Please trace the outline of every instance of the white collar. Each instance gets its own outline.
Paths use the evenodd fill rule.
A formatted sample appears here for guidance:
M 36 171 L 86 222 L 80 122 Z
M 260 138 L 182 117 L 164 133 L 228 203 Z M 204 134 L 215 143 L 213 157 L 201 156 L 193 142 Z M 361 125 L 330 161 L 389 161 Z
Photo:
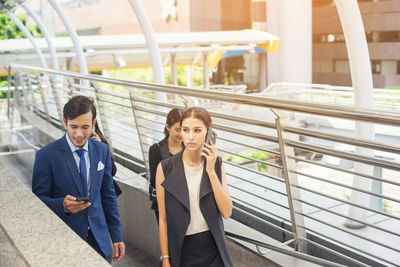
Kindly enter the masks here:
M 65 134 L 65 135 L 69 146 L 72 152 L 74 152 L 80 149 L 82 149 L 88 152 L 88 139 L 85 144 L 82 148 L 75 145 L 70 139 L 67 132 L 66 134 Z

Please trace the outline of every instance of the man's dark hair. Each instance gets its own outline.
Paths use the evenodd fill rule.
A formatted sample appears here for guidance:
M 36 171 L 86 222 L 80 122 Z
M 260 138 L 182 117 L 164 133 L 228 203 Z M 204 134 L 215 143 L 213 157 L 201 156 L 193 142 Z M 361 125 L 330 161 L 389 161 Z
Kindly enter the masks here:
M 64 117 L 66 121 L 75 119 L 75 118 L 79 116 L 87 113 L 91 110 L 92 116 L 92 122 L 96 117 L 96 108 L 94 105 L 93 100 L 87 97 L 80 95 L 72 97 L 64 106 L 63 111 L 63 117 Z

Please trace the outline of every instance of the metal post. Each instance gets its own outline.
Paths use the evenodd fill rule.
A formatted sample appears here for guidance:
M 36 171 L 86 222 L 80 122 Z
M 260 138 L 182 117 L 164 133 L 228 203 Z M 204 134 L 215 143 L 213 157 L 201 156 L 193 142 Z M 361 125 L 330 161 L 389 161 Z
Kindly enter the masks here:
M 19 82 L 21 85 L 23 93 L 24 102 L 23 106 L 24 106 L 29 110 L 31 110 L 31 107 L 28 100 L 27 95 L 25 81 L 24 79 L 25 73 L 20 73 L 20 75 L 18 75 L 19 81 Z
M 103 101 L 101 101 L 101 96 L 99 92 L 100 88 L 100 87 L 97 82 L 92 82 L 92 86 L 94 89 L 96 99 L 99 112 L 100 119 L 104 135 L 107 140 L 108 143 L 112 154 L 114 153 L 109 125 L 108 125 L 106 113 L 105 106 Z
M 11 103 L 10 99 L 11 89 L 11 66 L 8 66 L 8 70 L 7 83 L 8 88 L 7 95 L 7 115 L 10 122 L 10 107 Z M 14 96 L 15 98 L 15 93 L 16 89 L 14 85 L 14 87 Z
M 300 202 L 293 199 L 301 199 L 299 189 L 295 186 L 299 184 L 298 183 L 297 175 L 289 170 L 296 170 L 296 164 L 294 158 L 294 148 L 288 147 L 285 143 L 285 135 L 284 130 L 281 125 L 281 120 L 287 120 L 285 119 L 281 119 L 279 115 L 273 111 L 277 117 L 275 120 L 281 155 L 285 182 L 291 219 L 294 242 L 295 250 L 302 252 L 307 252 L 307 244 L 304 240 L 306 236 L 305 230 L 298 225 L 305 225 L 303 216 L 301 214 L 303 213 L 302 206 Z
M 32 108 L 33 113 L 34 112 L 36 112 L 37 115 L 39 115 L 39 110 L 38 106 L 36 102 L 34 91 L 32 84 L 31 78 L 29 73 L 25 73 L 25 80 L 27 84 L 29 92 L 30 92 Z
M 58 117 L 60 124 L 61 127 L 64 128 L 63 117 L 63 113 L 60 96 L 60 91 L 58 88 L 58 81 L 57 77 L 54 76 L 56 75 L 50 75 L 50 82 L 52 86 L 54 95 L 53 93 L 57 111 L 58 113 Z
M 133 89 L 131 88 L 129 88 L 129 95 L 131 102 L 131 106 L 133 114 L 135 120 L 135 124 L 141 149 L 144 163 L 147 175 L 147 178 L 150 179 L 149 164 L 148 159 L 146 158 L 144 149 L 143 144 L 143 139 L 140 128 L 138 125 L 138 119 L 136 115 L 135 107 L 136 105 L 134 97 Z
M 207 89 L 211 86 L 209 86 L 208 69 L 208 52 L 203 52 L 203 88 Z
M 171 84 L 176 85 L 178 85 L 177 65 L 176 64 L 176 53 L 170 53 L 170 57 L 171 71 Z
M 14 105 L 19 104 L 17 105 L 21 104 L 21 97 L 19 89 L 19 72 L 16 71 L 14 75 L 14 98 L 13 103 Z
M 259 60 L 259 89 L 261 93 L 267 86 L 267 57 L 266 53 L 260 53 L 258 54 Z
M 47 104 L 48 103 L 47 99 L 49 99 L 48 96 L 45 95 L 45 91 L 40 80 L 40 76 L 38 72 L 36 70 L 35 75 L 36 76 L 38 83 L 38 88 L 40 92 L 41 97 L 46 117 L 49 123 L 51 123 L 51 119 L 49 114 L 49 110 Z
M 354 91 L 355 106 L 360 108 L 371 109 L 373 106 L 373 88 L 372 75 L 368 47 L 361 15 L 358 4 L 356 0 L 335 0 L 336 5 L 344 33 L 349 60 L 353 87 Z M 362 139 L 375 140 L 374 127 L 372 124 L 356 122 L 356 136 Z M 370 196 L 353 190 L 351 194 L 351 201 L 359 205 L 369 206 L 370 202 Z M 372 185 L 372 181 L 358 176 L 354 176 L 353 181 L 353 186 L 367 191 L 371 190 Z M 348 215 L 358 220 L 367 221 L 367 211 L 351 206 L 348 211 Z M 355 167 L 356 172 L 373 175 L 373 170 L 372 166 L 356 162 Z M 356 147 L 356 154 L 373 157 L 374 150 Z M 346 226 L 353 228 L 360 228 L 366 226 L 348 219 Z
M 69 90 L 68 93 L 68 99 L 72 97 L 73 95 L 74 90 L 75 90 L 72 86 L 72 85 L 74 82 L 74 78 L 68 77 L 66 79 L 68 85 L 67 86 Z

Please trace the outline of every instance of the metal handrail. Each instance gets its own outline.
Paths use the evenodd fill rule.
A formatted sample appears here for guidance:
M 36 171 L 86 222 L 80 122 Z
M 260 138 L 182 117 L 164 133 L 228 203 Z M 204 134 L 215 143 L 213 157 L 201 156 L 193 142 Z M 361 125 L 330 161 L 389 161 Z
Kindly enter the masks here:
M 334 200 L 362 209 L 388 217 L 398 220 L 400 220 L 400 217 L 389 213 L 385 213 L 381 211 L 367 207 L 353 203 L 349 201 L 332 196 L 319 192 L 315 190 L 310 189 L 303 186 L 297 185 L 293 186 L 303 190 L 328 198 Z
M 344 265 L 339 264 L 329 261 L 312 256 L 283 248 L 272 245 L 253 239 L 240 235 L 226 231 L 225 230 L 225 235 L 237 239 L 259 246 L 275 251 L 280 253 L 298 258 L 306 261 L 324 266 L 333 267 L 344 267 Z
M 400 164 L 386 160 L 370 157 L 342 151 L 334 150 L 336 149 L 325 148 L 321 146 L 303 143 L 304 142 L 293 141 L 287 140 L 286 143 L 289 146 L 305 150 L 317 152 L 323 154 L 331 155 L 337 157 L 345 159 L 353 160 L 359 162 L 372 165 L 376 165 L 381 167 L 400 171 Z
M 331 103 L 350 104 L 354 104 L 354 90 L 352 87 L 340 86 L 335 86 L 324 84 L 288 83 L 285 82 L 281 83 L 272 83 L 260 93 L 255 94 L 277 97 L 285 96 L 289 95 L 292 100 L 294 96 L 300 96 L 304 100 L 304 96 L 320 102 L 324 101 L 323 97 L 328 97 L 329 104 Z M 400 107 L 400 92 L 390 89 L 374 88 L 373 93 L 374 103 L 375 107 L 385 108 L 391 108 L 392 110 L 397 106 L 397 111 Z
M 383 178 L 379 178 L 371 175 L 369 175 L 362 173 L 349 170 L 331 165 L 330 164 L 322 163 L 317 162 L 305 159 L 298 157 L 293 157 L 289 156 L 289 158 L 294 159 L 297 161 L 301 161 L 326 168 L 327 168 L 354 175 L 363 177 L 377 181 L 392 184 L 398 186 L 400 186 L 400 183 L 399 183 L 389 180 Z
M 396 126 L 400 125 L 400 114 L 396 114 L 387 112 L 383 112 L 379 110 L 371 110 L 356 108 L 308 103 L 310 102 L 303 102 L 277 99 L 258 96 L 252 96 L 225 92 L 204 90 L 184 87 L 142 82 L 132 81 L 124 79 L 108 78 L 90 74 L 84 75 L 79 73 L 56 71 L 37 67 L 33 67 L 11 63 L 10 67 L 32 71 L 36 71 L 70 77 L 85 79 L 94 81 L 103 82 L 134 88 L 148 89 L 159 92 L 172 93 L 203 98 L 208 98 L 228 102 L 246 104 L 274 109 L 278 109 L 295 112 L 307 113 L 316 115 L 327 116 L 338 118 L 348 119 Z
M 292 140 L 281 133 L 303 136 L 395 154 L 399 154 L 400 146 L 334 134 L 281 124 L 278 114 L 275 124 L 259 119 L 249 118 L 231 114 L 211 111 L 212 117 L 222 119 L 213 124 L 214 128 L 233 135 L 221 136 L 220 140 L 248 148 L 265 151 L 279 156 L 274 160 L 281 160 L 284 166 L 259 160 L 230 151 L 231 147 L 218 149 L 219 153 L 234 155 L 277 168 L 270 173 L 264 172 L 224 160 L 231 169 L 227 168 L 227 176 L 238 179 L 241 184 L 229 184 L 230 188 L 237 191 L 239 196 L 244 193 L 253 199 L 257 198 L 260 203 L 271 203 L 268 207 L 276 206 L 278 212 L 273 213 L 257 204 L 232 196 L 234 203 L 238 203 L 250 211 L 254 209 L 261 219 L 266 213 L 281 223 L 273 223 L 264 218 L 262 220 L 265 225 L 280 232 L 293 235 L 294 248 L 298 246 L 300 240 L 312 245 L 321 246 L 329 252 L 329 247 L 318 244 L 301 234 L 297 228 L 309 229 L 301 220 L 294 220 L 295 216 L 315 217 L 296 209 L 298 206 L 291 204 L 298 202 L 342 217 L 376 229 L 397 237 L 400 235 L 393 231 L 384 229 L 349 215 L 344 215 L 324 207 L 319 204 L 302 199 L 294 192 L 304 190 L 316 195 L 372 212 L 400 222 L 400 217 L 368 206 L 355 203 L 315 190 L 290 180 L 290 175 L 303 175 L 314 180 L 367 194 L 380 199 L 385 199 L 395 202 L 400 202 L 400 200 L 385 193 L 371 192 L 341 183 L 331 179 L 321 178 L 315 172 L 311 175 L 293 168 L 290 161 L 300 161 L 386 183 L 396 186 L 400 186 L 397 182 L 367 174 L 360 173 L 296 156 L 290 153 L 284 153 L 283 146 L 298 151 L 309 151 L 318 155 L 327 155 L 384 168 L 390 170 L 400 171 L 400 163 L 372 156 L 364 156 L 330 147 Z M 135 120 L 122 128 L 131 131 L 139 138 L 140 149 L 131 146 L 126 150 L 132 151 L 136 158 L 126 160 L 134 164 L 145 162 L 140 167 L 147 168 L 146 150 L 162 131 L 151 126 L 164 124 L 157 116 L 165 117 L 166 113 L 164 108 L 184 108 L 184 106 L 174 103 L 167 103 L 137 95 L 134 88 L 185 96 L 216 100 L 220 102 L 248 105 L 256 108 L 279 109 L 285 111 L 302 113 L 396 126 L 400 125 L 400 114 L 385 112 L 378 110 L 368 110 L 339 106 L 316 104 L 305 102 L 286 100 L 216 91 L 109 78 L 100 76 L 50 70 L 15 64 L 10 66 L 19 70 L 39 72 L 63 76 L 66 82 L 59 89 L 65 97 L 83 92 L 89 96 L 97 91 L 96 99 L 98 103 L 107 103 L 101 108 L 110 107 L 114 117 L 132 115 L 128 110 L 134 113 Z M 28 94 L 40 87 L 40 81 L 36 78 L 34 82 L 35 86 L 31 86 L 34 75 L 16 75 L 16 93 L 21 90 L 24 104 L 34 112 L 41 112 L 31 101 L 35 100 Z M 125 94 L 85 86 L 75 85 L 73 77 L 96 82 L 122 86 Z M 243 183 L 265 189 L 287 198 L 289 204 L 276 201 L 276 199 L 253 192 L 243 187 Z M 251 178 L 241 177 L 234 171 L 239 168 L 248 174 L 275 182 L 278 187 L 270 186 L 264 180 L 259 184 Z M 233 140 L 238 136 L 245 136 L 265 145 L 259 148 L 251 142 L 245 144 Z M 400 252 L 400 250 L 390 247 L 391 244 L 365 237 L 368 242 Z M 338 252 L 343 259 L 360 265 L 364 264 Z M 129 138 L 120 131 L 113 133 L 120 138 Z M 344 229 L 343 233 L 358 236 L 354 231 Z M 383 259 L 372 252 L 366 254 L 379 260 Z M 320 233 L 334 244 L 336 239 Z M 319 221 L 329 226 L 335 226 L 321 218 Z M 235 126 L 225 124 L 225 121 L 235 121 Z M 342 241 L 343 245 L 349 248 L 355 247 Z M 277 137 L 269 129 L 277 130 Z M 278 152 L 274 150 L 278 145 L 282 149 Z M 117 157 L 124 157 L 124 149 Z M 292 227 L 291 231 L 284 229 L 284 227 Z M 280 187 L 285 182 L 286 189 Z M 257 126 L 252 129 L 246 125 Z M 143 158 L 136 152 L 142 152 Z M 387 263 L 395 264 L 388 259 Z M 267 133 L 260 129 L 268 129 Z M 147 124 L 141 124 L 140 119 Z M 113 127 L 120 125 L 112 123 Z M 245 209 L 240 212 L 246 214 Z
M 331 141 L 339 142 L 351 145 L 357 146 L 384 151 L 392 153 L 400 153 L 400 146 L 392 144 L 388 144 L 371 140 L 362 139 L 358 138 L 354 138 L 337 135 L 335 134 L 323 133 L 313 130 L 295 127 L 284 127 L 284 131 L 291 133 L 317 138 L 323 139 Z

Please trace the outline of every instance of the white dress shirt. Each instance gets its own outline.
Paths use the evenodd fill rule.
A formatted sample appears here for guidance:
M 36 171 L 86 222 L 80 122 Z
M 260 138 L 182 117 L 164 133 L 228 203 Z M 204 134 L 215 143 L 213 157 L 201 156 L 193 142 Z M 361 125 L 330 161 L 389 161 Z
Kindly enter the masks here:
M 76 151 L 83 148 L 85 157 L 86 165 L 87 181 L 88 197 L 90 194 L 90 160 L 88 148 L 88 140 L 83 147 L 78 147 L 73 144 L 68 135 L 69 134 L 66 134 L 66 138 L 69 146 L 71 150 L 73 155 L 79 172 L 80 172 L 80 158 Z

